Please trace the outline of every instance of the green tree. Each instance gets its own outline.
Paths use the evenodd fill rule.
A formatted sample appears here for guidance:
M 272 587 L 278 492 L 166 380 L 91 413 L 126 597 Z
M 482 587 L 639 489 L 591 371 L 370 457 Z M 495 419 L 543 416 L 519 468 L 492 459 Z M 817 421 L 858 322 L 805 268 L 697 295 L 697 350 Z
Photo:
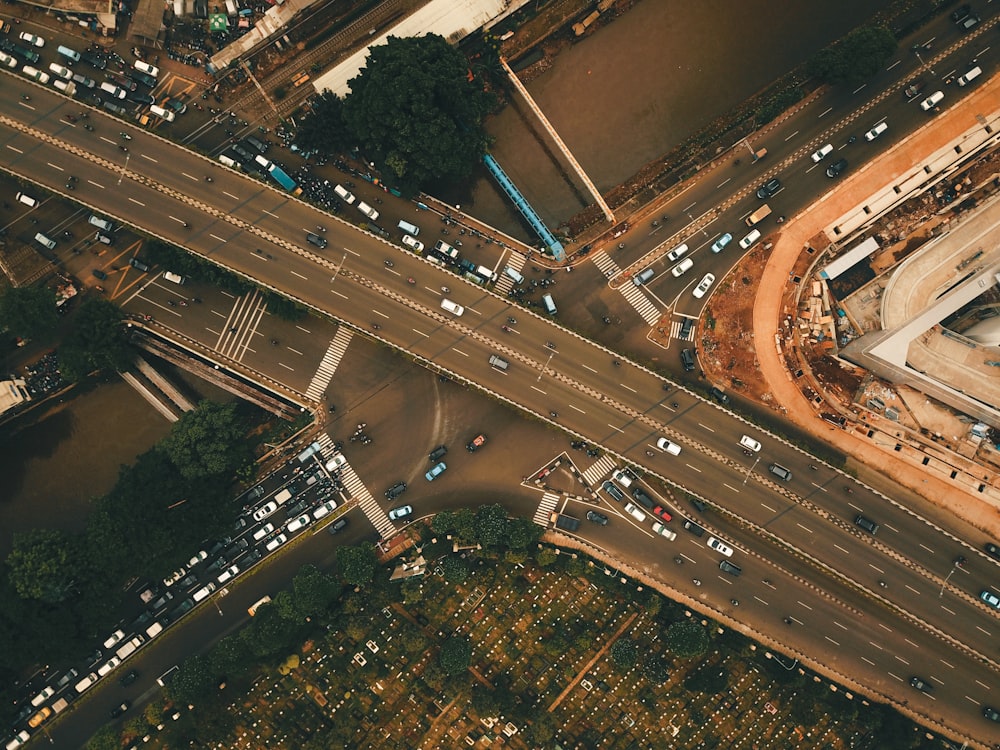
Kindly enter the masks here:
M 468 670 L 471 658 L 471 646 L 468 638 L 453 635 L 445 640 L 441 647 L 439 657 L 440 666 L 448 675 L 456 675 Z
M 311 564 L 307 564 L 300 569 L 293 579 L 293 586 L 295 605 L 302 617 L 324 613 L 339 595 L 339 586 L 331 577 Z
M 36 285 L 24 287 L 9 287 L 0 293 L 0 320 L 12 334 L 25 338 L 45 338 L 54 332 L 58 325 L 58 318 L 55 293 L 51 288 Z
M 460 540 L 468 542 L 476 540 L 475 531 L 476 516 L 473 510 L 469 508 L 463 508 L 454 513 L 454 528 L 452 533 L 456 535 Z
M 87 743 L 86 750 L 119 750 L 121 746 L 121 742 L 117 728 L 107 725 L 97 730 Z
M 526 734 L 533 747 L 545 747 L 550 746 L 555 737 L 558 728 L 553 716 L 546 712 L 539 711 L 532 719 L 527 727 Z
M 401 587 L 401 592 L 403 596 L 403 602 L 408 605 L 412 605 L 422 601 L 424 597 L 422 583 L 416 578 L 411 578 L 404 581 Z
M 645 677 L 654 684 L 658 685 L 663 683 L 669 678 L 669 664 L 663 657 L 657 654 L 651 654 L 646 657 L 642 666 L 642 670 Z
M 839 41 L 817 53 L 809 62 L 807 67 L 810 74 L 828 83 L 837 84 L 843 83 L 852 86 L 860 85 L 881 70 L 894 53 L 898 42 L 889 30 L 881 27 L 867 26 L 856 29 Z
M 709 642 L 708 634 L 703 626 L 691 620 L 684 620 L 671 624 L 668 629 L 666 641 L 669 647 L 678 657 L 687 658 L 696 657 L 706 652 Z
M 326 91 L 311 98 L 310 111 L 299 123 L 295 137 L 295 143 L 305 151 L 313 150 L 326 154 L 333 154 L 345 151 L 354 145 L 345 125 L 344 118 L 344 101 L 334 93 Z
M 472 690 L 471 703 L 481 718 L 497 717 L 501 711 L 501 701 L 495 690 L 486 687 L 481 684 L 476 684 Z
M 474 524 L 476 540 L 484 546 L 495 546 L 504 541 L 507 535 L 507 512 L 501 505 L 495 504 L 494 505 L 480 506 L 476 511 Z
M 361 586 L 372 582 L 376 566 L 376 557 L 372 546 L 347 546 L 338 548 L 336 555 L 338 567 L 341 575 L 347 583 L 356 586 Z
M 442 560 L 443 576 L 446 581 L 453 583 L 462 583 L 468 578 L 469 572 L 466 562 L 456 555 L 449 555 Z
M 530 545 L 538 541 L 545 530 L 528 519 L 522 518 L 513 518 L 508 521 L 507 526 L 507 536 L 506 543 L 511 549 L 520 550 L 526 549 Z
M 387 43 L 371 47 L 364 69 L 349 84 L 351 91 L 343 105 L 344 122 L 363 153 L 385 167 L 405 189 L 414 191 L 440 180 L 455 181 L 468 176 L 480 163 L 489 143 L 482 121 L 494 103 L 494 96 L 486 92 L 481 81 L 468 79 L 468 62 L 464 54 L 439 35 L 428 34 L 420 37 L 388 38 Z
M 615 665 L 621 669 L 628 669 L 635 665 L 638 655 L 638 648 L 633 640 L 623 637 L 614 642 L 610 650 L 611 658 Z
M 538 550 L 535 556 L 536 563 L 541 567 L 547 567 L 553 565 L 559 558 L 559 556 L 554 549 L 547 547 L 543 547 L 542 549 Z
M 440 535 L 445 535 L 451 533 L 455 528 L 455 515 L 454 511 L 444 510 L 437 513 L 432 520 L 431 524 L 431 528 L 434 533 Z
M 576 577 L 581 576 L 587 571 L 587 562 L 583 559 L 579 557 L 569 557 L 565 563 L 565 570 L 568 575 Z
M 78 569 L 78 560 L 71 541 L 63 531 L 41 528 L 15 534 L 12 550 L 7 559 L 10 580 L 21 597 L 52 603 L 62 602 L 71 591 Z
M 195 409 L 182 415 L 174 425 L 169 435 L 161 441 L 160 445 L 183 476 L 189 479 L 199 479 L 209 476 L 231 476 L 240 468 L 251 460 L 251 453 L 245 437 L 246 425 L 238 415 L 236 402 L 222 404 L 205 400 Z
M 168 696 L 176 702 L 183 704 L 201 704 L 213 693 L 215 686 L 215 676 L 212 672 L 210 662 L 206 655 L 196 655 L 186 659 L 174 675 L 166 690 Z
M 105 299 L 92 298 L 82 304 L 76 314 L 71 328 L 58 352 L 61 373 L 67 380 L 78 381 L 93 370 L 125 370 L 130 367 L 134 357 L 134 353 L 128 342 L 122 323 L 121 309 Z
M 663 598 L 654 590 L 650 590 L 649 596 L 647 601 L 646 608 L 648 614 L 655 617 L 661 610 L 663 605 Z

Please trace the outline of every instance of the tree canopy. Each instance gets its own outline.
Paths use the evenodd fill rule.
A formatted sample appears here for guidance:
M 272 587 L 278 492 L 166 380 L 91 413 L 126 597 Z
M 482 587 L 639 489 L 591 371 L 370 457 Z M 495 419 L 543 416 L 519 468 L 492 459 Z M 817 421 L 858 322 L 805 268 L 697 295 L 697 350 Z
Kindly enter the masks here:
M 250 450 L 245 438 L 246 426 L 238 415 L 236 402 L 224 404 L 203 400 L 195 410 L 185 413 L 172 428 L 171 433 L 159 444 L 186 479 L 199 479 L 209 476 L 231 476 L 251 459 Z
M 41 338 L 53 333 L 58 324 L 58 319 L 55 294 L 52 289 L 38 285 L 22 287 L 9 287 L 0 293 L 0 320 L 12 334 L 25 338 Z
M 10 570 L 10 578 L 19 596 L 51 603 L 62 601 L 69 593 L 75 578 L 74 574 L 78 563 L 69 538 L 61 531 L 50 529 L 35 529 L 15 534 L 13 549 L 6 560 Z
M 443 642 L 440 650 L 439 659 L 440 665 L 445 672 L 451 675 L 455 675 L 464 672 L 469 666 L 471 658 L 471 645 L 467 638 L 460 636 L 451 636 Z
M 376 559 L 374 551 L 370 546 L 346 546 L 338 548 L 336 555 L 338 567 L 341 575 L 347 583 L 358 586 L 369 583 L 373 580 L 376 564 Z
M 92 298 L 83 303 L 77 312 L 70 330 L 58 352 L 61 373 L 69 381 L 79 380 L 93 370 L 124 370 L 131 366 L 134 356 L 122 325 L 122 312 L 116 305 L 104 299 Z
M 349 83 L 351 91 L 343 103 L 343 122 L 361 152 L 391 174 L 403 189 L 415 190 L 442 179 L 451 181 L 466 177 L 480 162 L 488 147 L 488 137 L 482 126 L 483 119 L 493 104 L 493 96 L 485 91 L 482 81 L 470 77 L 469 65 L 464 55 L 439 35 L 429 34 L 421 37 L 389 37 L 387 43 L 370 48 L 365 67 Z
M 669 647 L 677 656 L 687 658 L 698 656 L 702 654 L 707 650 L 709 642 L 708 635 L 705 630 L 699 623 L 689 620 L 683 620 L 672 624 L 668 629 L 667 636 L 667 642 Z
M 890 31 L 882 27 L 866 26 L 853 31 L 839 41 L 817 53 L 807 64 L 810 74 L 828 83 L 835 84 L 843 83 L 853 86 L 861 84 L 881 70 L 897 48 L 896 39 Z

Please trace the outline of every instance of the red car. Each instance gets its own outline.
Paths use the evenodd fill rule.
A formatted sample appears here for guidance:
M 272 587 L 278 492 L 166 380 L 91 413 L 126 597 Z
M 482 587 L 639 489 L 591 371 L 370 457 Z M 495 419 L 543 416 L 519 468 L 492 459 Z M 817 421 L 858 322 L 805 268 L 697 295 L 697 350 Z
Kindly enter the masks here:
M 664 508 L 660 506 L 656 506 L 653 510 L 653 513 L 664 521 L 664 522 L 668 522 L 672 520 L 672 517 L 668 511 Z

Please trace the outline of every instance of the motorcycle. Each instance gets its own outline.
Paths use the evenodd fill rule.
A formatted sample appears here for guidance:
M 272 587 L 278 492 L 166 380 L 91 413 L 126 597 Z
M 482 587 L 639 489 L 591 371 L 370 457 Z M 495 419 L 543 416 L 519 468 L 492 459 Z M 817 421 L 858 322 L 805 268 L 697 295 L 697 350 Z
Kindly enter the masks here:
M 546 342 L 546 347 L 551 349 L 554 350 L 556 349 L 556 345 L 552 342 Z
M 128 141 L 132 140 L 132 136 L 124 132 L 119 132 L 119 136 L 125 140 Z
M 213 182 L 213 178 L 209 176 L 207 176 L 204 178 L 206 182 L 211 183 Z
M 408 277 L 406 282 L 412 285 L 413 285 L 416 283 L 414 278 L 412 277 Z
M 655 456 L 655 453 L 651 450 L 646 450 L 645 452 L 646 456 L 651 457 Z
M 699 580 L 701 579 L 692 579 L 694 584 L 697 586 L 701 586 L 702 584 L 703 583 Z
M 554 419 L 558 418 L 558 413 L 554 411 L 550 411 L 549 414 L 550 417 Z
M 441 289 L 442 292 L 446 294 L 450 293 L 450 289 L 448 287 L 444 286 L 442 286 Z
M 506 325 L 504 325 L 500 328 L 504 331 L 507 332 L 512 332 L 513 329 Z
M 517 323 L 516 319 L 513 317 L 508 317 L 507 320 L 507 322 L 513 325 Z
M 394 263 L 390 260 L 389 261 L 388 259 L 383 261 L 385 267 L 388 268 L 392 268 L 394 267 Z
M 84 124 L 84 129 L 88 131 L 92 132 L 94 131 L 94 127 L 89 124 Z
M 776 222 L 776 223 L 780 224 L 785 222 L 787 218 L 783 215 L 781 215 L 777 217 Z

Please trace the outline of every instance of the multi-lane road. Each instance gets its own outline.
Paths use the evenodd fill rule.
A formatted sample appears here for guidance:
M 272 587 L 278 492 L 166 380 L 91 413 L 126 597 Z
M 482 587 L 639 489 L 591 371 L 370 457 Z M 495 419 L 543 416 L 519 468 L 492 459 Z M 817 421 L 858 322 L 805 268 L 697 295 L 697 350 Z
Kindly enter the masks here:
M 652 373 L 627 361 L 615 366 L 616 355 L 439 268 L 284 195 L 170 143 L 92 111 L 93 133 L 64 118 L 79 113 L 80 105 L 16 79 L 4 80 L 10 95 L 0 102 L 0 161 L 11 171 L 60 193 L 69 174 L 79 179 L 71 197 L 263 282 L 406 351 L 646 468 L 649 472 L 710 501 L 715 509 L 702 520 L 738 549 L 732 559 L 744 570 L 738 579 L 718 571 L 719 556 L 682 530 L 675 543 L 651 537 L 647 522 L 631 532 L 646 542 L 636 546 L 629 562 L 639 567 L 664 568 L 709 605 L 724 611 L 878 694 L 906 695 L 908 677 L 917 673 L 938 687 L 930 697 L 911 691 L 909 708 L 968 737 L 1000 739 L 1000 729 L 978 716 L 981 705 L 1000 705 L 995 647 L 999 619 L 976 596 L 997 579 L 998 564 L 980 552 L 982 539 L 948 519 L 932 524 L 717 407 L 671 386 Z M 320 224 L 328 227 L 329 246 L 320 252 L 305 243 L 305 233 Z M 683 446 L 679 456 L 664 455 L 651 447 L 662 434 Z M 875 538 L 852 523 L 859 512 L 882 524 Z M 737 442 L 746 433 L 763 443 L 760 455 L 746 456 Z M 442 287 L 466 310 L 459 318 L 441 308 Z M 785 483 L 766 470 L 773 461 L 791 469 L 792 479 Z M 510 361 L 506 372 L 490 366 L 492 354 Z M 970 559 L 964 570 L 953 570 L 952 561 L 960 553 Z M 509 333 L 501 328 L 512 314 L 518 321 Z M 134 136 L 122 152 L 121 129 Z M 23 91 L 31 94 L 30 102 L 15 97 Z M 697 576 L 703 587 L 686 583 Z

